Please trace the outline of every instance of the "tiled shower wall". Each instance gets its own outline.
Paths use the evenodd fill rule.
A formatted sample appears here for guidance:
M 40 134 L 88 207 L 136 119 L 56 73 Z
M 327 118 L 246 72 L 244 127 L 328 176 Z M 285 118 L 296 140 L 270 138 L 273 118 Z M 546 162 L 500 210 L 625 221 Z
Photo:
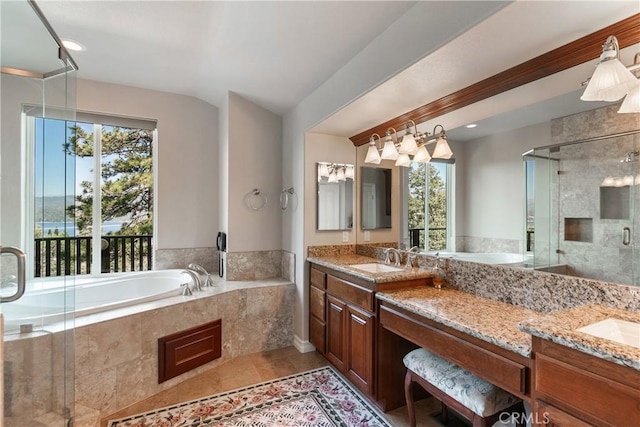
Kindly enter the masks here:
M 551 218 L 551 233 L 557 235 L 558 263 L 566 266 L 567 273 L 571 275 L 628 284 L 637 283 L 632 266 L 640 262 L 640 254 L 632 252 L 633 245 L 623 245 L 622 240 L 624 226 L 633 231 L 632 242 L 640 242 L 640 192 L 638 186 L 639 162 L 621 162 L 627 154 L 640 149 L 640 134 L 635 134 L 563 146 L 552 156 L 560 159 L 558 163 L 559 173 L 552 181 L 552 200 L 558 205 L 553 207 L 553 212 L 557 212 L 557 219 Z M 639 130 L 640 114 L 617 114 L 618 106 L 611 106 L 552 120 L 552 143 L 556 144 Z M 629 200 L 623 202 L 629 206 L 621 210 L 629 216 L 609 219 L 601 213 L 601 185 L 606 177 L 622 178 L 626 176 L 635 179 L 635 184 L 628 187 Z M 577 237 L 571 230 L 572 223 L 574 228 L 584 228 Z M 603 200 L 604 205 L 611 205 L 611 200 Z

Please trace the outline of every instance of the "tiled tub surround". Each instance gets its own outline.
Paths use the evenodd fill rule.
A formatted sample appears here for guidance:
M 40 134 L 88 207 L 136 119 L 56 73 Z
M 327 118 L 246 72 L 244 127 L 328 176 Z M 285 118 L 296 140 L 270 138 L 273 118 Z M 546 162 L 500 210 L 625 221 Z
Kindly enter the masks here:
M 75 426 L 97 426 L 99 419 L 166 389 L 235 357 L 256 352 L 290 346 L 293 339 L 293 305 L 295 294 L 295 285 L 288 280 L 274 280 L 236 282 L 218 281 L 214 287 L 187 297 L 180 296 L 97 314 L 76 319 L 75 340 Z M 161 384 L 157 384 L 157 338 L 192 327 L 218 318 L 222 319 L 222 335 L 223 349 L 221 358 Z M 29 358 L 34 365 L 41 364 L 45 372 L 49 372 L 51 364 L 61 366 L 59 346 L 63 345 L 62 333 L 35 333 L 30 337 L 22 336 L 5 344 L 17 347 L 6 353 Z M 53 410 L 60 413 L 59 390 L 36 394 L 30 387 L 31 382 L 24 372 L 9 372 L 7 376 L 18 379 L 11 398 L 14 409 L 8 408 L 11 414 L 19 415 L 26 401 L 34 402 L 38 412 L 25 416 L 24 421 Z M 39 396 L 46 396 L 53 401 L 46 402 Z
M 271 251 L 235 252 L 230 252 L 222 254 L 225 261 L 225 278 L 230 281 L 245 280 L 260 280 L 284 277 L 293 277 L 293 269 L 295 264 L 292 253 L 280 250 L 273 250 Z
M 168 249 L 159 249 L 155 251 L 155 260 L 154 269 L 158 270 L 163 269 L 170 269 L 185 268 L 191 263 L 199 264 L 206 269 L 209 273 L 213 274 L 218 272 L 218 252 L 216 248 L 208 247 L 202 248 Z
M 527 333 L 613 362 L 640 370 L 640 349 L 613 341 L 577 331 L 577 329 L 609 318 L 613 318 L 631 322 L 640 323 L 640 313 L 632 312 L 594 305 L 586 305 L 531 319 L 524 322 L 520 325 L 520 329 Z

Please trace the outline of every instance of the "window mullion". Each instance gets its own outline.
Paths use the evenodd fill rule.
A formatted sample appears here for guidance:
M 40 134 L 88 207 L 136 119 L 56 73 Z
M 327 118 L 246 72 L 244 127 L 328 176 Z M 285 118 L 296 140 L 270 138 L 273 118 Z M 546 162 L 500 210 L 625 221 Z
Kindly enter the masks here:
M 101 162 L 102 144 L 101 138 L 102 132 L 102 125 L 98 124 L 94 124 L 94 146 L 93 171 L 94 169 L 93 180 L 92 231 L 92 272 L 99 275 L 101 271 L 101 183 L 101 174 L 102 160 Z

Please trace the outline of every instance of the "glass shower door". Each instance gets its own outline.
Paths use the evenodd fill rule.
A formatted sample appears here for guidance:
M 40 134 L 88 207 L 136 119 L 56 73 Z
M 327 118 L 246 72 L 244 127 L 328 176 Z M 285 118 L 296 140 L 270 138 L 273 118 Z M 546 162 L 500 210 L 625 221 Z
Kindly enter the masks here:
M 640 285 L 640 131 L 635 130 L 604 137 L 597 137 L 563 145 L 535 150 L 535 183 L 536 187 L 535 224 L 535 268 L 546 271 L 608 282 L 630 285 Z
M 75 64 L 60 47 L 59 41 L 35 4 L 25 1 L 0 1 L 0 66 L 0 99 L 0 253 L 0 325 L 2 325 L 0 387 L 3 403 L 0 407 L 0 425 L 17 427 L 37 425 L 52 426 L 68 426 L 74 412 L 74 362 L 73 317 L 74 297 L 72 277 L 60 277 L 49 280 L 34 280 L 34 249 L 36 206 L 36 162 L 35 143 L 37 132 L 34 117 L 53 117 L 63 120 L 75 121 Z M 65 166 L 47 165 L 45 158 L 41 158 L 40 168 L 52 170 L 45 180 L 47 188 L 57 187 L 56 181 L 62 182 L 65 194 L 74 186 L 66 184 L 74 172 Z M 59 144 L 45 133 L 41 135 L 45 144 Z M 21 296 L 17 292 L 26 275 L 25 293 Z M 25 254 L 25 266 L 18 263 L 21 251 Z

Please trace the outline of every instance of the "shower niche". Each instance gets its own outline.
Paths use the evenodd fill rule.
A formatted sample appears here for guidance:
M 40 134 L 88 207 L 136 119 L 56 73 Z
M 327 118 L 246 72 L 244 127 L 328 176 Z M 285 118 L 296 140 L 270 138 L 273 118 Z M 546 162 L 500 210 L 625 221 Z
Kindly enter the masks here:
M 534 268 L 544 271 L 622 284 L 640 285 L 640 171 L 638 157 L 633 155 L 640 146 L 640 129 L 625 129 L 615 134 L 581 139 L 576 141 L 535 149 L 527 154 L 524 160 L 533 163 L 533 174 L 526 173 L 527 186 L 533 188 L 533 218 L 528 218 L 527 232 L 534 228 L 534 243 L 531 248 L 534 258 Z M 629 120 L 614 112 L 609 117 L 620 120 Z M 564 129 L 571 129 L 564 122 Z

